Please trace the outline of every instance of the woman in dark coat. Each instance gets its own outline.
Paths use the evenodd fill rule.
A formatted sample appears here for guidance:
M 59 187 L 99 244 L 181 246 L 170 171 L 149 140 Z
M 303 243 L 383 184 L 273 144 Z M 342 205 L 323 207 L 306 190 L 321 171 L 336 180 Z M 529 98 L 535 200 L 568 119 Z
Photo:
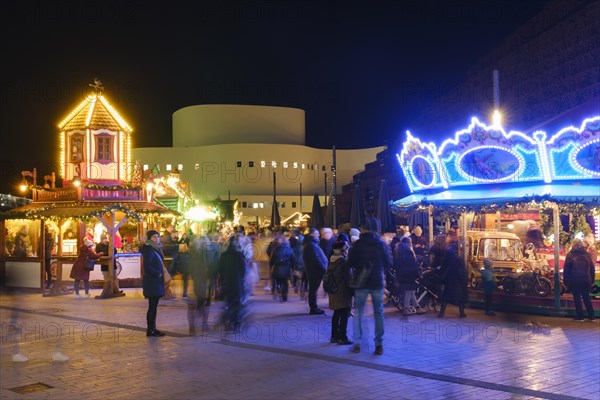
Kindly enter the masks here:
M 282 236 L 277 247 L 274 250 L 269 260 L 271 276 L 276 281 L 278 286 L 281 290 L 280 302 L 286 302 L 288 297 L 288 282 L 291 277 L 292 269 L 295 263 L 295 256 L 288 240 Z
M 84 244 L 79 249 L 78 257 L 73 265 L 70 275 L 70 278 L 74 279 L 74 289 L 76 294 L 76 298 L 82 298 L 79 293 L 80 281 L 83 280 L 85 293 L 86 297 L 89 298 L 89 284 L 90 270 L 88 269 L 90 261 L 99 259 L 104 253 L 96 253 L 93 248 L 94 244 L 90 239 L 84 238 Z
M 448 245 L 446 253 L 441 266 L 441 280 L 444 287 L 442 295 L 441 309 L 438 316 L 442 319 L 445 314 L 445 310 L 448 303 L 454 304 L 459 307 L 460 318 L 465 318 L 466 316 L 464 309 L 465 304 L 468 300 L 468 276 L 464 261 L 458 254 L 458 241 L 456 235 L 449 234 L 448 239 Z
M 141 252 L 143 259 L 143 263 L 144 271 L 142 283 L 144 297 L 148 299 L 149 305 L 147 313 L 147 336 L 164 336 L 164 333 L 156 329 L 156 324 L 157 308 L 160 298 L 165 295 L 165 290 L 163 270 L 163 261 L 164 257 L 161 250 L 160 234 L 155 230 L 149 230 L 147 233 L 147 240 L 143 247 Z
M 347 262 L 349 246 L 347 242 L 339 241 L 333 244 L 332 250 L 333 252 L 329 260 L 327 272 L 332 274 L 338 288 L 336 292 L 329 294 L 329 308 L 334 311 L 332 318 L 332 329 L 330 342 L 342 345 L 348 345 L 354 343 L 347 338 L 347 330 L 348 318 L 350 314 L 352 305 L 353 290 L 348 286 L 349 278 L 349 267 Z
M 416 280 L 419 275 L 419 270 L 415 254 L 411 246 L 411 237 L 404 237 L 396 248 L 394 256 L 394 266 L 396 270 L 396 274 L 399 292 L 404 292 L 403 315 L 407 316 L 411 314 L 410 304 L 416 309 L 417 313 L 422 314 L 427 312 L 420 307 L 415 295 L 415 291 L 417 287 Z
M 584 321 L 583 314 L 582 299 L 588 315 L 588 319 L 593 320 L 595 319 L 593 307 L 589 295 L 594 280 L 595 270 L 595 266 L 590 255 L 586 250 L 583 243 L 580 239 L 574 239 L 571 250 L 567 255 L 565 259 L 564 270 L 564 280 L 568 288 L 572 292 L 576 310 L 576 321 Z
M 227 308 L 224 315 L 224 323 L 227 330 L 239 330 L 241 324 L 242 314 L 242 304 L 241 300 L 243 295 L 246 266 L 246 261 L 237 237 L 234 236 L 229 239 L 227 250 L 221 254 L 219 265 L 219 271 L 221 276 L 224 295 L 227 302 Z

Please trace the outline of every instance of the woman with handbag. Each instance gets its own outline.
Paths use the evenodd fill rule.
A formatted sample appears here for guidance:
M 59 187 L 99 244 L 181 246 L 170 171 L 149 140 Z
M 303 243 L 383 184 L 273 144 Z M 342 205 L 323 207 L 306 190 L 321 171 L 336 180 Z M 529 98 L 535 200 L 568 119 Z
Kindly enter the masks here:
M 148 299 L 149 305 L 147 313 L 147 331 L 146 335 L 150 337 L 164 336 L 164 333 L 156 329 L 157 306 L 160 298 L 165 295 L 165 282 L 164 273 L 166 270 L 163 263 L 164 257 L 161 250 L 160 234 L 155 230 L 149 230 L 147 233 L 147 240 L 142 248 L 143 266 L 144 273 L 142 281 L 143 293 L 144 297 Z
M 84 244 L 79 249 L 78 257 L 73 266 L 69 277 L 75 280 L 74 284 L 75 296 L 78 300 L 83 297 L 79 294 L 80 281 L 83 280 L 86 299 L 90 297 L 89 292 L 89 282 L 90 272 L 94 267 L 95 260 L 99 259 L 104 254 L 101 252 L 97 254 L 94 250 L 94 242 L 84 237 Z

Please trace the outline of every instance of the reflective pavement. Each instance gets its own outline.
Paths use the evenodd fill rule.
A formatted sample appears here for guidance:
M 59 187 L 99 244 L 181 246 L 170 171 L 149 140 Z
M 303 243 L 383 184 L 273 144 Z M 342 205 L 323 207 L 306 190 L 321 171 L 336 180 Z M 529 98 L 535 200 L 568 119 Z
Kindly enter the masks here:
M 224 332 L 216 323 L 224 303 L 212 304 L 209 318 L 211 330 L 190 337 L 186 303 L 179 298 L 182 289 L 177 286 L 178 301 L 160 301 L 157 327 L 168 334 L 161 338 L 145 336 L 145 317 L 147 305 L 139 289 L 125 289 L 127 297 L 99 300 L 93 298 L 101 290 L 93 290 L 91 299 L 75 299 L 74 295 L 43 298 L 40 294 L 2 294 L 0 298 L 1 343 L 0 372 L 0 399 L 199 399 L 383 399 L 515 399 L 546 398 L 553 399 L 600 399 L 600 322 L 577 322 L 565 317 L 549 317 L 498 313 L 495 317 L 485 316 L 481 310 L 467 308 L 467 318 L 460 319 L 456 308 L 449 305 L 445 319 L 439 319 L 432 313 L 404 318 L 394 307 L 385 307 L 384 355 L 374 355 L 372 314 L 367 315 L 366 331 L 369 338 L 359 354 L 351 353 L 351 346 L 329 344 L 331 310 L 325 316 L 308 314 L 308 305 L 292 292 L 288 303 L 280 303 L 260 290 L 251 298 L 250 313 L 240 332 Z M 23 362 L 12 361 L 17 350 L 29 359 Z M 68 361 L 52 361 L 56 352 L 68 355 Z M 320 293 L 319 306 L 327 310 L 327 299 Z M 16 317 L 18 331 L 11 325 L 11 315 Z

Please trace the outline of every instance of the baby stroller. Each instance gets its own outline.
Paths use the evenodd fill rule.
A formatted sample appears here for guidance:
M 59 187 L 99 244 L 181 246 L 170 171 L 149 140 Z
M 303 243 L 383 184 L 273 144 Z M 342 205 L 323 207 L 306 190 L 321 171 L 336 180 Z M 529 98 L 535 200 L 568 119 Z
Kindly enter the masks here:
M 441 303 L 442 287 L 441 278 L 439 275 L 437 270 L 432 268 L 427 268 L 420 277 L 416 279 L 417 286 L 416 295 L 419 305 L 423 308 L 427 308 L 432 311 L 439 312 L 441 308 Z
M 403 307 L 402 304 L 403 294 L 399 292 L 396 286 L 396 277 L 395 273 L 393 269 L 387 269 L 385 275 L 384 300 L 384 305 L 391 304 L 395 306 L 401 312 Z

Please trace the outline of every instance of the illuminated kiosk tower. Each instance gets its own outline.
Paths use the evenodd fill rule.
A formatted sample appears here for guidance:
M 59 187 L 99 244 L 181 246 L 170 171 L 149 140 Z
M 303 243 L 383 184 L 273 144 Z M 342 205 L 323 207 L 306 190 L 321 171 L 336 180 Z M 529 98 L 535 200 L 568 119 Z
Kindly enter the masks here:
M 102 95 L 102 86 L 98 80 L 91 86 L 95 89 L 95 93 L 88 96 L 59 124 L 60 134 L 60 168 L 59 175 L 63 177 L 65 184 L 70 183 L 90 183 L 105 185 L 118 185 L 131 182 L 131 135 L 133 130 L 130 126 L 107 101 Z
M 176 212 L 153 202 L 151 193 L 147 193 L 142 183 L 142 171 L 139 162 L 132 166 L 131 159 L 131 137 L 133 130 L 103 96 L 101 83 L 97 78 L 91 86 L 94 90 L 59 124 L 60 156 L 59 176 L 63 178 L 63 188 L 56 188 L 53 183 L 43 187 L 31 186 L 33 203 L 12 210 L 1 218 L 0 224 L 9 224 L 9 219 L 34 220 L 42 221 L 38 234 L 32 234 L 37 243 L 43 243 L 45 224 L 56 235 L 56 250 L 57 282 L 47 295 L 67 293 L 62 280 L 68 278 L 78 249 L 90 224 L 96 229 L 94 240 L 99 241 L 100 230 L 106 231 L 109 241 L 109 253 L 103 263 L 114 263 L 114 239 L 120 239 L 119 230 L 127 220 L 138 221 L 137 226 L 129 239 L 134 242 L 139 242 L 144 230 L 156 227 L 163 215 L 173 216 Z M 38 246 L 40 250 L 23 260 L 5 255 L 6 286 L 39 288 L 41 284 L 45 246 Z M 141 279 L 141 257 L 134 248 L 127 253 L 121 252 L 117 255 L 125 273 L 124 279 Z M 109 268 L 109 276 L 100 299 L 120 295 L 113 279 L 113 269 Z M 32 263 L 28 270 L 32 277 L 23 284 L 23 279 L 15 283 L 11 282 L 11 276 L 23 275 L 18 270 L 25 263 Z M 98 267 L 94 269 L 90 280 L 103 279 Z M 67 229 L 76 232 L 71 238 L 67 234 Z

